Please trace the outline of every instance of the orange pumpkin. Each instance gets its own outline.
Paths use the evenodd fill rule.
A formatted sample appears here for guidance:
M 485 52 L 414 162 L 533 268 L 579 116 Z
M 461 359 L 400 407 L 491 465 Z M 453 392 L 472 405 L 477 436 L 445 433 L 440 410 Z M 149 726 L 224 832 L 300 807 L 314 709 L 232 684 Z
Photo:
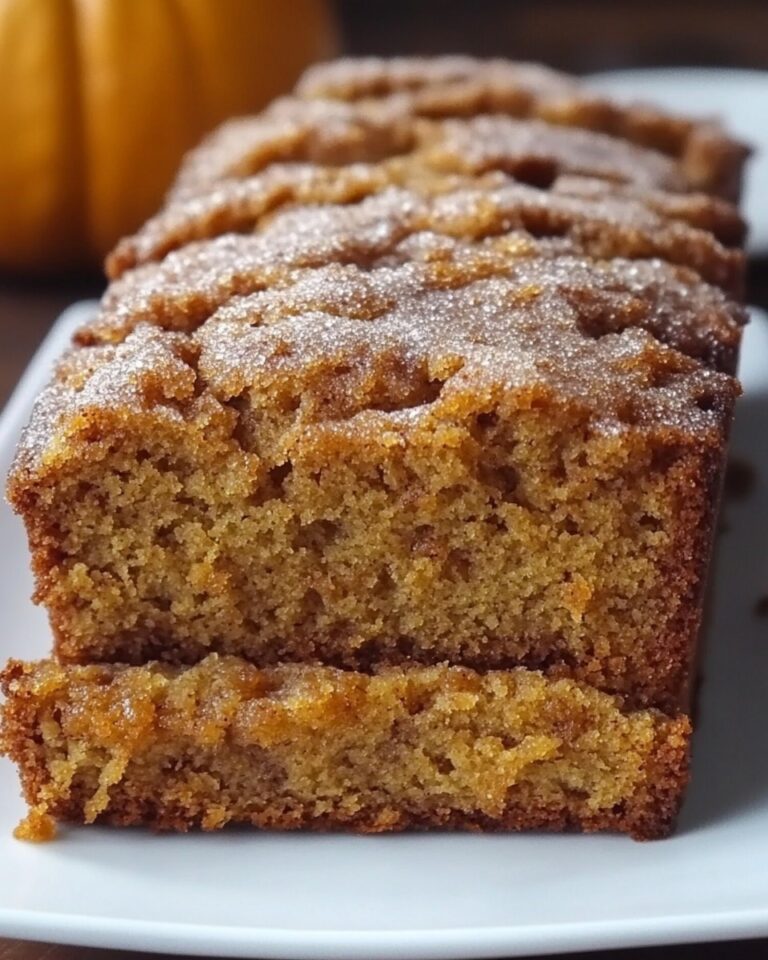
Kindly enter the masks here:
M 0 1 L 0 269 L 50 271 L 92 264 L 106 253 L 121 235 L 134 229 L 156 209 L 184 151 L 224 117 L 255 111 L 276 95 L 288 89 L 308 61 L 331 54 L 333 46 L 333 21 L 324 0 L 7 0 Z

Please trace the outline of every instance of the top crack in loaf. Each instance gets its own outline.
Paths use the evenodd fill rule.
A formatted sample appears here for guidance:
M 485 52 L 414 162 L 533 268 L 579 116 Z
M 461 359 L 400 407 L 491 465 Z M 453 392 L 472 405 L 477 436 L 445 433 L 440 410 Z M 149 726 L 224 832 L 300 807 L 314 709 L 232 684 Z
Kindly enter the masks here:
M 40 602 L 49 610 L 59 664 L 11 665 L 6 672 L 5 749 L 19 762 L 29 803 L 64 818 L 216 827 L 230 820 L 277 826 L 350 824 L 368 830 L 431 824 L 613 828 L 653 837 L 670 829 L 685 784 L 693 662 L 737 380 L 734 375 L 742 326 L 743 224 L 732 205 L 746 151 L 715 126 L 608 103 L 542 67 L 453 58 L 344 61 L 311 69 L 288 99 L 220 129 L 187 158 L 164 209 L 110 255 L 111 286 L 35 408 L 10 477 L 9 496 L 27 524 Z M 113 736 L 119 710 L 148 717 L 143 737 Z M 72 722 L 87 691 L 99 708 L 88 723 Z

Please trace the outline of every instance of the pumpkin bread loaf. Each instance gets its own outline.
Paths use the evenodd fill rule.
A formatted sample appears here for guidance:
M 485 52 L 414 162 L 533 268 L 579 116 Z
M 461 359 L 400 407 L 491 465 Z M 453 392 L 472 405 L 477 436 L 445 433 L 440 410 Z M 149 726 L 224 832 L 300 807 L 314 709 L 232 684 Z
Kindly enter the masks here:
M 35 407 L 9 480 L 9 498 L 27 523 L 39 600 L 50 612 L 57 661 L 6 669 L 2 747 L 18 764 L 34 815 L 177 828 L 244 822 L 263 826 L 392 829 L 413 826 L 543 827 L 622 830 L 638 837 L 661 836 L 674 821 L 686 781 L 692 672 L 737 381 L 734 377 L 742 326 L 743 222 L 724 197 L 734 197 L 745 152 L 718 128 L 602 101 L 568 79 L 537 67 L 443 57 L 434 61 L 354 61 L 318 67 L 261 116 L 227 124 L 188 158 L 164 209 L 109 257 L 110 287 Z

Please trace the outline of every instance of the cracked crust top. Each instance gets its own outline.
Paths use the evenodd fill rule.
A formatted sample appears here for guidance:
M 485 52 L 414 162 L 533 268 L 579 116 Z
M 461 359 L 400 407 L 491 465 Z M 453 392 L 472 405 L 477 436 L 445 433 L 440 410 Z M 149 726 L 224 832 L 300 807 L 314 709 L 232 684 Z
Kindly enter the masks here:
M 416 436 L 421 425 L 460 418 L 468 411 L 490 408 L 504 396 L 525 407 L 550 402 L 579 407 L 600 432 L 649 431 L 720 448 L 738 383 L 712 367 L 734 352 L 740 329 L 721 293 L 660 262 L 631 264 L 620 260 L 597 264 L 580 257 L 520 257 L 511 263 L 486 249 L 444 258 L 382 265 L 373 270 L 338 263 L 288 274 L 243 296 L 220 297 L 221 305 L 213 309 L 223 264 L 233 263 L 233 249 L 224 247 L 210 269 L 210 283 L 199 292 L 210 317 L 176 332 L 143 321 L 124 331 L 116 343 L 102 342 L 72 352 L 60 365 L 56 380 L 41 398 L 22 442 L 11 484 L 22 486 L 30 472 L 55 468 L 57 456 L 88 433 L 94 417 L 106 410 L 121 423 L 150 409 L 163 418 L 198 417 L 209 403 L 226 404 L 255 386 L 278 410 L 298 395 L 298 424 L 331 423 L 360 435 L 392 429 L 398 436 Z M 156 289 L 176 303 L 170 277 Z M 432 237 L 409 238 L 429 253 Z M 185 321 L 196 312 L 192 294 L 188 296 Z
M 497 113 L 604 132 L 675 158 L 692 187 L 732 199 L 738 199 L 741 169 L 749 149 L 726 134 L 714 120 L 697 120 L 669 114 L 641 102 L 621 106 L 589 90 L 575 79 L 537 64 L 512 62 L 500 59 L 480 60 L 465 56 L 442 56 L 428 59 L 413 57 L 383 59 L 372 57 L 342 59 L 310 68 L 299 83 L 297 90 L 302 97 L 347 101 L 385 100 L 396 95 L 407 99 L 410 111 L 418 115 L 437 117 Z
M 330 420 L 377 408 L 371 381 L 446 382 L 438 402 L 407 418 L 449 413 L 453 394 L 515 392 L 530 398 L 540 390 L 583 405 L 600 429 L 671 429 L 721 442 L 737 383 L 732 379 L 745 311 L 729 297 L 741 291 L 743 222 L 729 203 L 690 190 L 693 186 L 715 190 L 724 170 L 714 162 L 730 151 L 732 171 L 740 166 L 744 151 L 714 126 L 607 103 L 568 78 L 539 67 L 455 57 L 432 60 L 343 61 L 309 70 L 293 96 L 278 101 L 259 117 L 230 122 L 190 155 L 163 211 L 117 249 L 108 262 L 113 280 L 96 319 L 76 335 L 80 350 L 62 365 L 58 380 L 40 403 L 19 455 L 28 467 L 54 439 L 63 418 L 100 406 L 177 408 L 204 394 L 224 403 L 246 388 L 249 376 L 301 381 L 307 406 Z M 692 156 L 703 162 L 692 176 Z

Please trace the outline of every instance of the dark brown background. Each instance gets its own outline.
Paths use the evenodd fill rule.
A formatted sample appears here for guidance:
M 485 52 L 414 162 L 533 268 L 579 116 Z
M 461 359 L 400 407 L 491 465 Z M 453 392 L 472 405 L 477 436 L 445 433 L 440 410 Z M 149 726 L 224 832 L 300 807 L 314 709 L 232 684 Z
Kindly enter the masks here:
M 384 55 L 456 52 L 542 61 L 559 68 L 578 73 L 627 67 L 657 65 L 733 66 L 768 69 L 768 4 L 763 0 L 517 0 L 340 0 L 339 6 L 346 47 L 351 51 Z
M 543 0 L 524 2 L 509 0 L 338 0 L 345 46 L 349 52 L 375 54 L 461 52 L 538 60 L 578 73 L 602 69 L 650 65 L 718 65 L 768 69 L 768 0 L 645 0 L 636 3 L 619 0 Z M 0 276 L 0 404 L 4 403 L 18 377 L 54 319 L 73 300 L 100 295 L 102 279 L 95 275 L 29 280 Z M 768 956 L 768 940 L 573 955 L 576 960 L 701 960 L 765 960 Z M 54 946 L 0 939 L 0 960 L 131 960 L 139 954 Z M 768 307 L 768 260 L 750 264 L 749 301 Z M 140 955 L 148 960 L 161 960 L 157 955 Z

